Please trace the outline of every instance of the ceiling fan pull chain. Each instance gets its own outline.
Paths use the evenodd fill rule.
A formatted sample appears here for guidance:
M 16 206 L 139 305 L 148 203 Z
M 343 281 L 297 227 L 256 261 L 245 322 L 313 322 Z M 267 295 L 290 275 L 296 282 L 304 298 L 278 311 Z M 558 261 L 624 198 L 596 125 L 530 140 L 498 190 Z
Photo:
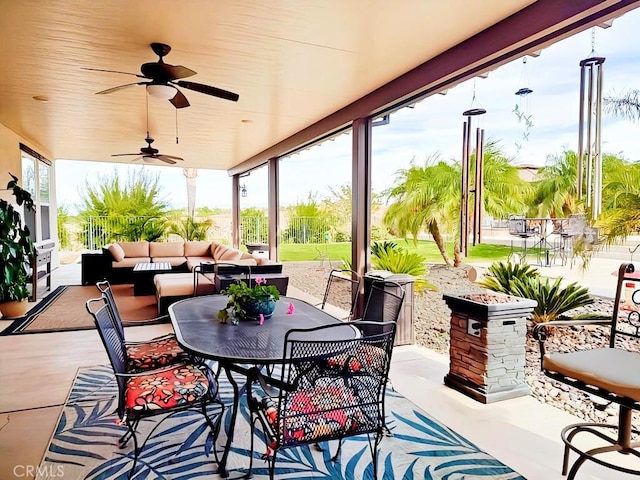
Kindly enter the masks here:
M 176 139 L 176 144 L 179 144 L 178 131 L 178 109 L 175 109 L 175 121 Z

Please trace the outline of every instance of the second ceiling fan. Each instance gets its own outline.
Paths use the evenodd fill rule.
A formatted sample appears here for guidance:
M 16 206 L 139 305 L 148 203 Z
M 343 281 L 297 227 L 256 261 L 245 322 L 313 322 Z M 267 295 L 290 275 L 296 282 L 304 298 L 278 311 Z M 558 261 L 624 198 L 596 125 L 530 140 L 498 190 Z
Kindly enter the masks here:
M 122 156 L 138 156 L 133 161 L 141 159 L 146 162 L 151 162 L 154 160 L 158 160 L 168 164 L 175 164 L 179 161 L 183 161 L 183 158 L 176 156 L 160 154 L 158 149 L 152 147 L 151 145 L 155 140 L 149 136 L 149 131 L 145 139 L 147 143 L 147 147 L 142 147 L 138 153 L 114 154 L 111 156 L 115 157 Z
M 181 65 L 172 65 L 165 63 L 163 59 L 172 49 L 169 45 L 161 43 L 152 43 L 151 48 L 159 57 L 158 61 L 145 63 L 140 67 L 142 75 L 133 73 L 91 68 L 83 68 L 87 70 L 132 75 L 147 80 L 122 85 L 98 92 L 96 94 L 107 94 L 136 85 L 145 85 L 149 94 L 153 96 L 167 99 L 177 108 L 184 108 L 191 105 L 185 96 L 177 87 L 184 88 L 208 95 L 236 102 L 239 98 L 238 94 L 215 87 L 203 84 L 181 80 L 180 79 L 196 75 L 195 71 Z

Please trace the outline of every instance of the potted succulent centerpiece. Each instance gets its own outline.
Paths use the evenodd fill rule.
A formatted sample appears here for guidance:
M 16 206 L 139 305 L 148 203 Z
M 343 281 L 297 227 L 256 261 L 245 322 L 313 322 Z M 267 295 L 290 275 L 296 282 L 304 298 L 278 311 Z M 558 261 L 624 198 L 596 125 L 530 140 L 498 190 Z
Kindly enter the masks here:
M 29 275 L 30 261 L 34 253 L 34 246 L 29 234 L 29 229 L 22 222 L 20 213 L 6 200 L 0 199 L 0 256 L 2 263 L 0 270 L 0 310 L 5 318 L 14 318 L 22 316 L 26 313 L 28 306 L 27 300 L 29 293 L 27 286 Z M 24 209 L 33 211 L 34 207 L 30 193 L 18 186 L 18 178 L 11 174 L 12 180 L 8 182 L 7 189 L 12 191 L 18 205 L 24 205 Z
M 267 285 L 266 279 L 258 277 L 255 280 L 255 287 L 248 286 L 246 282 L 240 281 L 232 284 L 226 289 L 221 292 L 229 297 L 226 307 L 218 312 L 217 316 L 220 321 L 225 324 L 230 318 L 234 324 L 240 320 L 249 319 L 257 320 L 261 315 L 264 320 L 270 318 L 275 310 L 276 302 L 279 298 L 279 292 L 275 285 Z

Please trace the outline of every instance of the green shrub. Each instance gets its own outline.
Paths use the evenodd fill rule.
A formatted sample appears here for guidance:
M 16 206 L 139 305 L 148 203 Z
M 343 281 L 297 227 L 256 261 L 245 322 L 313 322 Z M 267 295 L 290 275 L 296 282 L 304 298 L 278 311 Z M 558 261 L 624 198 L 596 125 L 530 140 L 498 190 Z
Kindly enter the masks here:
M 543 281 L 537 276 L 531 276 L 523 278 L 514 278 L 510 284 L 510 294 L 538 301 L 537 306 L 533 309 L 532 320 L 535 323 L 550 322 L 558 319 L 561 314 L 567 311 L 593 303 L 593 299 L 590 296 L 587 288 L 581 287 L 575 282 L 572 283 L 563 288 L 560 286 L 561 282 L 560 277 L 552 283 L 547 279 Z
M 539 274 L 538 270 L 526 264 L 524 265 L 499 262 L 494 262 L 489 268 L 483 280 L 477 282 L 482 286 L 491 290 L 504 293 L 512 293 L 510 289 L 510 285 L 513 280 L 517 279 L 538 278 Z
M 394 250 L 398 250 L 398 246 L 396 242 L 392 241 L 378 241 L 380 242 L 375 242 L 371 244 L 372 257 L 378 257 L 380 252 L 386 252 Z
M 381 242 L 372 245 L 372 249 L 374 253 L 371 258 L 371 262 L 375 269 L 384 270 L 394 273 L 402 273 L 410 275 L 416 278 L 414 285 L 415 291 L 419 293 L 426 289 L 436 290 L 435 286 L 427 281 L 425 277 L 428 272 L 425 263 L 425 258 L 423 255 L 400 248 L 393 242 Z
M 169 227 L 168 233 L 178 235 L 186 241 L 199 241 L 206 240 L 206 236 L 208 231 L 213 224 L 212 219 L 206 219 L 198 222 L 195 218 L 189 216 L 177 220 L 171 223 Z

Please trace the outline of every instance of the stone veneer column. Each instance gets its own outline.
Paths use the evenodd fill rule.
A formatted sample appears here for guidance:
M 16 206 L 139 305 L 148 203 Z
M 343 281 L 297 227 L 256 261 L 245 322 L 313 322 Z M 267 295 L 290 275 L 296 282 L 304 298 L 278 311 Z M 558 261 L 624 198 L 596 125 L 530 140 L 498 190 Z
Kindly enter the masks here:
M 450 371 L 445 377 L 445 384 L 470 396 L 484 403 L 489 403 L 530 394 L 530 390 L 525 381 L 526 321 L 528 315 L 535 305 L 534 301 L 514 297 L 511 303 L 484 304 L 471 301 L 464 298 L 444 295 L 448 305 L 452 310 L 450 336 Z

